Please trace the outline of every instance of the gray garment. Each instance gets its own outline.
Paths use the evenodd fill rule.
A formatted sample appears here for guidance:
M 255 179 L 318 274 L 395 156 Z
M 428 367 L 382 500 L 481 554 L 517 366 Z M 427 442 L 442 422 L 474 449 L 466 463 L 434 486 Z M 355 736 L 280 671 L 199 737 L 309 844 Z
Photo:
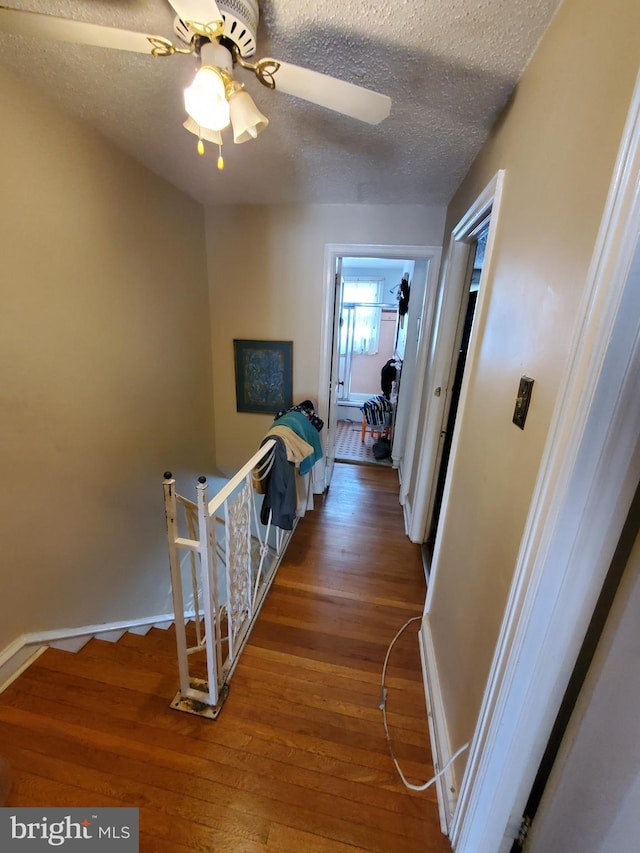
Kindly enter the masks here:
M 279 437 L 271 435 L 265 441 L 271 439 L 275 441 L 273 464 L 267 478 L 265 493 L 261 510 L 261 522 L 267 525 L 269 517 L 269 510 L 271 510 L 273 524 L 284 530 L 292 530 L 296 514 L 297 499 L 295 481 L 295 468 L 294 463 L 288 461 L 286 447 L 284 441 Z

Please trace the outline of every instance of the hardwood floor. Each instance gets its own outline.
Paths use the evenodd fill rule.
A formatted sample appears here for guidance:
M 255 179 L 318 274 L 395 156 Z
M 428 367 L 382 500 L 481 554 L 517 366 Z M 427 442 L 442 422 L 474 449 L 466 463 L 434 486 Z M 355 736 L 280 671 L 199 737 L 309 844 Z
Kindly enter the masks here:
M 138 806 L 140 810 L 140 851 L 190 851 L 276 851 L 302 853 L 343 853 L 359 851 L 440 853 L 451 848 L 440 832 L 434 789 L 418 795 L 403 788 L 389 756 L 379 707 L 381 669 L 388 644 L 407 618 L 420 614 L 425 593 L 420 548 L 404 537 L 395 470 L 337 464 L 330 490 L 300 522 L 231 683 L 230 696 L 215 723 L 168 709 L 178 685 L 173 631 L 152 630 L 146 637 L 127 634 L 115 645 L 93 640 L 76 655 L 50 649 L 0 696 L 0 753 L 8 759 L 13 775 L 12 806 Z M 433 774 L 415 624 L 406 630 L 392 651 L 387 675 L 389 723 L 394 749 L 406 775 L 419 783 Z

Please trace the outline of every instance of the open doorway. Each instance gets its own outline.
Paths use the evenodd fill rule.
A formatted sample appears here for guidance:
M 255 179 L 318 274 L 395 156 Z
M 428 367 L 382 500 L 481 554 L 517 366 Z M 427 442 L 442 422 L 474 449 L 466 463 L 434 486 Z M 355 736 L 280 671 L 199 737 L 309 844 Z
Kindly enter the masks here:
M 348 257 L 341 259 L 341 272 L 336 295 L 339 302 L 336 327 L 333 334 L 338 336 L 336 351 L 338 378 L 336 393 L 336 460 L 358 464 L 392 464 L 391 450 L 405 344 L 410 283 L 413 277 L 414 261 L 392 258 Z
M 342 270 L 343 264 L 357 258 L 368 258 L 397 264 L 395 276 L 390 280 L 389 290 L 398 283 L 407 263 L 414 264 L 407 320 L 398 338 L 397 346 L 403 349 L 401 386 L 395 413 L 392 447 L 392 466 L 399 469 L 399 479 L 403 476 L 405 454 L 410 450 L 412 455 L 416 440 L 417 424 L 416 406 L 421 396 L 423 364 L 426 360 L 424 329 L 430 328 L 435 310 L 435 295 L 442 247 L 408 245 L 348 244 L 326 244 L 324 268 L 324 308 L 322 330 L 322 350 L 320 366 L 318 409 L 325 420 L 325 486 L 330 486 L 334 463 L 338 414 L 338 393 L 342 394 L 341 379 L 339 375 L 339 340 Z M 363 415 L 356 406 L 356 420 Z
M 488 219 L 482 226 L 476 238 L 475 246 L 472 252 L 473 261 L 469 274 L 469 283 L 463 294 L 459 322 L 457 352 L 452 362 L 452 374 L 449 385 L 451 389 L 449 410 L 442 433 L 442 449 L 436 482 L 433 503 L 433 509 L 425 542 L 425 569 L 431 564 L 443 497 L 454 431 L 472 327 L 477 301 L 489 227 Z

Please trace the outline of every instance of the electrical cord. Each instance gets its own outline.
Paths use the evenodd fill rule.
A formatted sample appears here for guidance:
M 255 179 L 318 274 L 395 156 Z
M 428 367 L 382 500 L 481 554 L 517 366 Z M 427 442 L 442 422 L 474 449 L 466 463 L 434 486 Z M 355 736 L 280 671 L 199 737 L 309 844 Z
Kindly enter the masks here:
M 390 754 L 397 771 L 404 785 L 410 790 L 420 792 L 425 791 L 440 778 L 457 758 L 470 746 L 469 741 L 460 747 L 449 760 L 433 777 L 423 784 L 417 785 L 408 781 L 403 772 L 394 754 L 388 726 L 386 710 L 387 689 L 385 685 L 387 665 L 391 651 L 397 641 L 404 631 L 412 622 L 421 621 L 422 616 L 415 616 L 406 621 L 396 634 L 390 644 L 385 655 L 381 681 L 382 692 L 379 707 L 382 712 L 385 734 Z

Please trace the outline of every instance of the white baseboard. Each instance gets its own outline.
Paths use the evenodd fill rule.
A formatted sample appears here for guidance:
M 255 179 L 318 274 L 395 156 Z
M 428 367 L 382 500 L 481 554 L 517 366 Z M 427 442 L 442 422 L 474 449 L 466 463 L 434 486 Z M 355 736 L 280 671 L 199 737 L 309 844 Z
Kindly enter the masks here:
M 444 706 L 429 623 L 428 614 L 423 617 L 419 638 L 424 687 L 428 713 L 429 727 L 434 768 L 436 773 L 447 764 L 452 755 Z M 453 765 L 435 782 L 441 829 L 444 834 L 449 835 L 451 824 L 457 801 L 457 782 Z
M 46 650 L 46 646 L 40 645 L 25 645 L 22 641 L 22 636 L 8 646 L 0 655 L 0 693 L 2 693 L 36 658 Z
M 49 642 L 49 647 L 60 650 L 69 652 L 74 654 L 80 651 L 84 645 L 88 643 L 91 638 L 91 635 L 83 635 L 75 637 L 70 637 Z
M 92 636 L 119 631 L 123 633 L 133 628 L 139 628 L 143 626 L 165 625 L 169 626 L 174 620 L 174 613 L 169 613 L 125 621 L 119 621 L 62 629 L 58 629 L 51 631 L 29 633 L 24 635 L 24 642 L 28 644 L 37 643 L 42 644 L 49 644 L 54 641 L 69 639 L 73 637 Z
M 79 650 L 85 642 L 95 636 L 111 639 L 128 631 L 139 634 L 147 632 L 151 627 L 168 628 L 174 621 L 173 612 L 127 621 L 114 622 L 41 632 L 26 633 L 17 638 L 0 652 L 0 693 L 8 687 L 49 645 L 72 652 Z
M 408 537 L 411 524 L 411 510 L 410 501 L 406 497 L 404 503 L 402 504 L 405 532 Z

